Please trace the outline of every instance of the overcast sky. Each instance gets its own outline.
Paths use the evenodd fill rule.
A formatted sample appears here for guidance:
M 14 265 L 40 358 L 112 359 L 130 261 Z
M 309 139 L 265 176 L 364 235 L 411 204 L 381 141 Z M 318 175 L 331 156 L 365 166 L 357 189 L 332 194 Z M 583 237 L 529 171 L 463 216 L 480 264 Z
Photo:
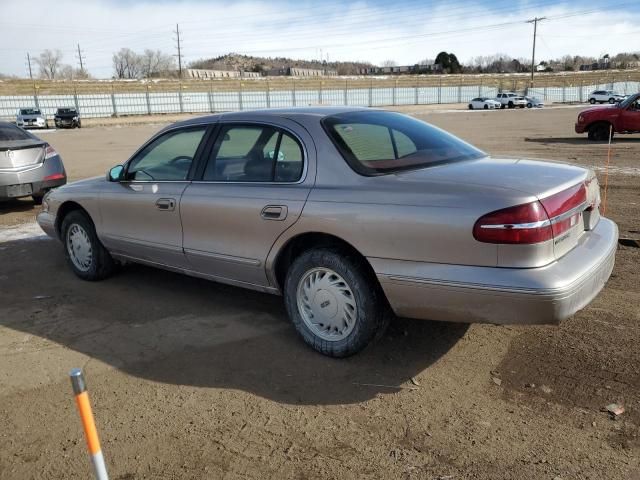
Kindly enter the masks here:
M 150 47 L 175 54 L 175 23 L 180 24 L 184 58 L 186 62 L 233 52 L 267 56 L 283 56 L 306 59 L 361 60 L 377 64 L 390 59 L 400 64 L 413 64 L 425 58 L 433 59 L 439 51 L 445 50 L 456 54 L 463 62 L 475 56 L 501 52 L 516 57 L 530 58 L 533 26 L 524 22 L 535 16 L 549 18 L 538 25 L 539 38 L 536 57 L 540 60 L 559 57 L 566 54 L 596 56 L 640 49 L 640 1 L 583 1 L 562 2 L 546 0 L 515 1 L 511 0 L 478 1 L 456 0 L 430 2 L 425 0 L 406 0 L 305 1 L 238 2 L 229 7 L 230 2 L 195 0 L 186 1 L 166 0 L 161 1 L 109 0 L 96 1 L 46 0 L 0 0 L 0 73 L 27 76 L 26 53 L 36 56 L 45 48 L 60 49 L 64 55 L 63 62 L 77 66 L 77 42 L 81 46 L 87 70 L 96 77 L 107 78 L 113 74 L 111 59 L 112 53 L 125 46 L 140 51 Z

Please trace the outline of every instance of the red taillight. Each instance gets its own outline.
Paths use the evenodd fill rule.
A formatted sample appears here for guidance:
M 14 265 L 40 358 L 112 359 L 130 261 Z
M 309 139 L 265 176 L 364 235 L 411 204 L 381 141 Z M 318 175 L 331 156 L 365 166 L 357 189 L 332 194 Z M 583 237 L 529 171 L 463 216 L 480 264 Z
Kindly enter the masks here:
M 47 145 L 45 149 L 45 160 L 53 157 L 57 155 L 57 151 L 52 147 L 49 145 Z
M 556 237 L 576 225 L 586 205 L 586 186 L 582 183 L 563 191 L 538 201 L 507 208 L 490 213 L 478 219 L 473 228 L 473 235 L 476 240 L 487 243 L 512 244 L 530 244 L 543 242 Z
M 65 175 L 62 173 L 57 173 L 55 174 L 49 175 L 44 178 L 44 181 L 54 180 L 63 179 L 65 178 Z
M 583 182 L 559 193 L 540 200 L 552 222 L 552 226 L 554 237 L 563 233 L 576 225 L 582 212 L 586 207 L 586 187 Z
M 550 221 L 541 203 L 537 201 L 508 208 L 490 213 L 480 218 L 474 225 L 473 234 L 476 240 L 487 243 L 520 244 L 538 243 L 551 239 L 553 236 Z

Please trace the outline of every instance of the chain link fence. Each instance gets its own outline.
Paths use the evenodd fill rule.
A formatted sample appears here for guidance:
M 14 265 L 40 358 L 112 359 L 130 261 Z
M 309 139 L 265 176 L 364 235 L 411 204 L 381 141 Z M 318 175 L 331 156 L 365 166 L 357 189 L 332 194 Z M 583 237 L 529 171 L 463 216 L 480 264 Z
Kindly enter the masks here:
M 547 102 L 586 102 L 591 91 L 608 88 L 626 95 L 640 91 L 640 71 L 616 75 L 586 74 L 560 75 L 536 78 L 535 87 L 529 87 L 529 78 L 522 76 L 459 75 L 382 77 L 363 77 L 312 79 L 277 77 L 254 79 L 219 79 L 192 81 L 102 81 L 52 82 L 6 81 L 0 83 L 0 118 L 13 121 L 19 108 L 38 108 L 48 117 L 52 117 L 56 109 L 62 107 L 76 107 L 84 118 L 179 113 L 201 113 L 315 105 L 380 106 L 446 104 L 465 103 L 476 97 L 495 97 L 499 91 L 513 91 L 538 97 Z

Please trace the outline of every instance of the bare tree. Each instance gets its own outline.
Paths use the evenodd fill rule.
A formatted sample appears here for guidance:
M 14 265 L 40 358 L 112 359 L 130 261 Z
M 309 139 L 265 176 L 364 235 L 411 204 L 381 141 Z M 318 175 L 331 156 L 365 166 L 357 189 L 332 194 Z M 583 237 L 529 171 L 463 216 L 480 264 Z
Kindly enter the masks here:
M 141 74 L 141 61 L 140 56 L 130 49 L 128 48 L 123 48 L 113 55 L 112 59 L 116 78 L 121 78 L 132 79 L 139 78 Z
M 176 69 L 174 57 L 159 50 L 146 49 L 143 54 L 139 57 L 141 73 L 143 77 L 147 78 L 156 77 L 168 74 Z
M 34 60 L 39 67 L 40 75 L 41 78 L 49 79 L 53 79 L 57 78 L 60 67 L 61 69 L 62 52 L 59 50 L 51 51 L 53 50 L 46 49 Z
M 384 67 L 392 67 L 397 66 L 397 62 L 393 60 L 386 60 L 382 62 L 381 66 Z

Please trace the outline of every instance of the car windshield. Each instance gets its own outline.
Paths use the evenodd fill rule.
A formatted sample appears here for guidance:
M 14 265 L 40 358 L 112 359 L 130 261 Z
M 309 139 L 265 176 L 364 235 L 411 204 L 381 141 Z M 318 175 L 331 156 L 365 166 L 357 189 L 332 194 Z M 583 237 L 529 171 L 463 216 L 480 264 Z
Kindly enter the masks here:
M 6 123 L 0 123 L 0 142 L 22 140 L 29 140 L 34 138 L 25 131 L 18 127 L 14 125 Z
M 21 115 L 39 115 L 41 114 L 40 110 L 36 109 L 21 109 L 20 112 Z
M 59 114 L 75 114 L 78 112 L 74 109 L 70 108 L 59 108 L 57 112 Z
M 410 169 L 416 169 L 448 163 L 484 157 L 485 153 L 450 134 L 438 128 L 410 117 L 396 113 L 376 111 L 359 111 L 339 114 L 327 117 L 322 122 L 323 126 L 331 139 L 350 166 L 357 172 L 364 175 L 372 175 L 390 173 Z
M 628 97 L 621 102 L 619 103 L 619 107 L 625 109 L 623 108 L 627 108 L 635 102 L 640 100 L 640 93 L 637 94 L 628 96 Z

